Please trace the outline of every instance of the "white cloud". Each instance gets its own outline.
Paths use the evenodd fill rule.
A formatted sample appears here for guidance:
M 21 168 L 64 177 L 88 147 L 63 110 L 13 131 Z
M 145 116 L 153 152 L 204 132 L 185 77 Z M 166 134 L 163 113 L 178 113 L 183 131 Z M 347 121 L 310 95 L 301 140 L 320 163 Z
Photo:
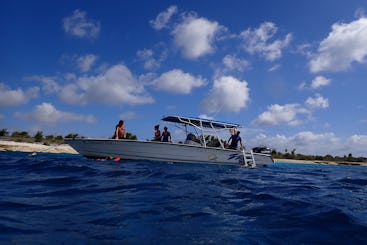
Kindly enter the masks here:
M 154 29 L 159 30 L 164 29 L 162 28 L 167 28 L 167 25 L 171 18 L 177 11 L 177 6 L 173 6 L 170 6 L 167 10 L 160 13 L 158 15 L 155 20 L 150 20 L 150 23 Z
M 326 38 L 320 43 L 317 54 L 309 61 L 310 71 L 314 73 L 325 71 L 331 71 L 333 72 L 344 71 L 351 67 L 352 62 L 364 63 L 366 61 L 365 57 L 367 56 L 367 17 L 360 17 L 362 18 L 349 23 L 337 23 L 333 24 L 332 29 L 327 38 Z
M 305 82 L 300 83 L 298 87 L 299 90 L 304 90 L 309 89 L 313 90 L 318 89 L 322 87 L 330 85 L 331 81 L 331 79 L 329 79 L 323 76 L 317 76 L 310 82 L 312 83 L 308 86 L 309 85 Z
M 271 61 L 281 58 L 282 54 L 282 49 L 288 46 L 292 39 L 292 34 L 288 33 L 283 40 L 278 39 L 273 41 L 274 42 L 269 43 L 270 39 L 274 37 L 278 29 L 274 23 L 270 22 L 264 22 L 258 28 L 253 30 L 249 28 L 240 34 L 244 41 L 243 48 L 251 54 L 259 53 L 260 55 L 264 56 L 266 60 Z
M 250 62 L 245 59 L 238 58 L 234 55 L 227 55 L 223 58 L 222 63 L 223 63 L 225 67 L 225 71 L 237 71 L 242 72 L 250 68 L 251 65 Z
M 329 85 L 331 82 L 331 80 L 323 76 L 317 76 L 311 83 L 311 88 L 314 89 L 320 88 L 320 87 Z
M 214 120 L 214 117 L 210 116 L 209 116 L 206 114 L 200 114 L 198 117 L 203 119 Z
M 223 76 L 215 79 L 212 87 L 207 96 L 202 103 L 204 110 L 208 113 L 215 113 L 220 111 L 229 112 L 238 112 L 242 109 L 246 107 L 250 99 L 249 92 L 248 83 L 245 81 L 241 81 L 231 76 Z
M 258 118 L 253 121 L 252 124 L 257 125 L 266 125 L 270 126 L 282 124 L 287 124 L 291 126 L 299 125 L 301 122 L 300 118 L 299 120 L 299 115 L 305 114 L 309 114 L 310 112 L 306 109 L 302 107 L 298 104 L 286 104 L 282 106 L 282 105 L 275 104 L 269 106 L 267 111 L 264 112 L 258 116 Z
M 354 156 L 362 156 L 366 157 L 367 139 L 367 135 L 353 135 L 349 137 L 348 137 L 346 141 L 345 146 L 346 149 L 344 150 L 345 154 L 348 154 L 352 152 Z
M 169 92 L 183 94 L 187 94 L 191 93 L 192 89 L 206 85 L 206 81 L 199 76 L 195 77 L 189 73 L 186 73 L 181 70 L 177 69 L 175 69 L 164 73 L 159 77 L 154 80 L 153 81 L 154 86 L 155 85 L 158 90 L 168 91 Z
M 140 60 L 144 61 L 144 68 L 148 70 L 155 69 L 153 68 L 157 68 L 161 65 L 160 64 L 153 56 L 153 51 L 150 49 L 142 49 L 144 50 L 139 50 L 137 51 L 137 55 L 139 59 Z
M 307 57 L 311 57 L 312 55 L 311 51 L 310 51 L 312 47 L 312 45 L 308 43 L 303 43 L 305 44 L 298 45 L 296 48 L 295 53 L 303 55 Z
M 181 24 L 177 25 L 172 32 L 172 34 L 174 37 L 174 42 L 176 46 L 180 49 L 183 55 L 187 58 L 191 59 L 195 59 L 200 57 L 204 55 L 212 53 L 214 50 L 213 44 L 214 40 L 216 34 L 221 28 L 217 22 L 212 22 L 204 18 L 199 18 L 192 16 L 187 16 Z
M 96 55 L 91 54 L 87 54 L 87 55 L 77 57 L 76 60 L 77 67 L 78 67 L 80 71 L 84 73 L 89 71 L 93 65 L 94 65 L 98 58 Z
M 38 87 L 32 87 L 25 91 L 24 90 L 19 88 L 15 90 L 13 90 L 8 87 L 3 83 L 0 83 L 0 107 L 15 106 L 16 106 L 27 103 L 30 99 L 37 97 L 38 97 L 39 89 Z
M 303 90 L 307 88 L 306 84 L 307 86 L 307 83 L 306 82 L 302 82 L 298 85 L 297 89 L 299 90 Z
M 268 69 L 269 72 L 272 72 L 277 70 L 282 66 L 279 64 L 277 64 Z
M 87 13 L 78 9 L 74 11 L 72 15 L 63 19 L 63 25 L 64 31 L 68 34 L 81 38 L 97 38 L 99 34 L 100 30 L 100 23 L 96 21 L 89 19 L 87 19 Z
M 84 76 L 77 78 L 75 83 L 66 85 L 61 89 L 60 96 L 63 101 L 67 103 L 76 104 L 103 103 L 108 104 L 127 104 L 134 105 L 152 103 L 153 99 L 145 90 L 143 85 L 133 75 L 127 67 L 123 65 L 116 65 L 111 67 L 101 74 L 94 76 Z
M 137 52 L 137 56 L 139 60 L 144 62 L 144 68 L 148 70 L 151 70 L 159 68 L 162 61 L 164 61 L 167 57 L 167 51 L 168 50 L 164 49 L 159 57 L 160 58 L 156 58 L 155 59 L 153 50 L 149 49 L 145 49 L 141 50 L 138 50 Z
M 52 104 L 48 103 L 44 103 L 37 105 L 35 109 L 32 112 L 28 113 L 21 113 L 19 112 L 15 113 L 15 116 L 20 119 L 34 121 L 47 124 L 56 124 L 62 122 L 83 121 L 81 122 L 93 123 L 95 122 L 95 118 L 91 115 L 78 115 L 73 113 L 60 111 L 55 108 Z
M 305 103 L 312 108 L 322 108 L 324 109 L 329 107 L 329 104 L 328 99 L 324 98 L 319 94 L 316 94 L 315 98 L 313 98 L 309 97 L 306 101 Z
M 247 143 L 252 147 L 261 144 L 266 145 L 283 153 L 287 148 L 288 152 L 296 148 L 296 153 L 315 155 L 326 155 L 328 154 L 340 156 L 347 155 L 351 153 L 355 156 L 366 156 L 365 150 L 367 146 L 367 135 L 356 135 L 346 138 L 337 137 L 335 134 L 330 132 L 317 134 L 309 131 L 300 132 L 292 136 L 279 135 L 273 136 L 267 136 L 263 134 L 258 135 Z
M 57 82 L 57 78 L 55 77 L 39 75 L 34 75 L 36 76 L 30 76 L 25 78 L 25 80 L 30 81 L 37 81 L 42 83 L 42 90 L 47 94 L 58 92 L 60 88 Z

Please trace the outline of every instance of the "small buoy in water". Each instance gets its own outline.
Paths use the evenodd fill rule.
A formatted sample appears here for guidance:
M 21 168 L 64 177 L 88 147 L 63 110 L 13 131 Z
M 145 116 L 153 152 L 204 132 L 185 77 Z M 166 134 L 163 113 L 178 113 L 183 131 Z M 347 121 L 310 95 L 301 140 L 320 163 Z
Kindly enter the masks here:
M 27 156 L 36 156 L 38 154 L 35 152 L 31 153 Z
M 117 157 L 113 160 L 116 161 L 120 161 L 120 157 Z

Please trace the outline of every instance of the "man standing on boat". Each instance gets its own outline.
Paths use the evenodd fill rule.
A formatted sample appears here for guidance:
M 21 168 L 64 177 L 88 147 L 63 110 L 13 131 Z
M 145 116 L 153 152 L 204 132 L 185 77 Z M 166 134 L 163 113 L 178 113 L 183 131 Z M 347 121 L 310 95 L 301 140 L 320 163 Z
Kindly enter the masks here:
M 171 140 L 171 136 L 170 132 L 169 132 L 167 127 L 164 127 L 164 131 L 162 133 L 162 142 L 171 142 L 172 138 Z
M 240 142 L 241 149 L 243 149 L 243 146 L 241 137 L 238 135 L 240 135 L 240 131 L 237 131 L 236 134 L 231 135 L 231 136 L 228 141 L 229 147 L 230 149 L 234 149 L 236 150 L 238 146 L 238 142 Z

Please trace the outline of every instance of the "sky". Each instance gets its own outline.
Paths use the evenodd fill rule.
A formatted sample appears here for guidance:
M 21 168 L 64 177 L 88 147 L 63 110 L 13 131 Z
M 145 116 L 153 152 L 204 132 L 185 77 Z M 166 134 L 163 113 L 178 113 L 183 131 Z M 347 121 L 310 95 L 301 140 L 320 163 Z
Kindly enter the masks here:
M 317 155 L 339 155 L 367 156 L 367 0 L 311 0 L 249 1 L 245 0 L 217 1 L 99 1 L 88 0 L 52 1 L 31 1 L 5 0 L 0 2 L 0 128 L 5 128 L 10 132 L 27 131 L 33 134 L 40 130 L 46 135 L 66 135 L 73 132 L 86 137 L 110 138 L 119 119 L 124 119 L 127 130 L 143 140 L 152 138 L 154 124 L 166 125 L 159 120 L 164 116 L 173 115 L 199 117 L 241 124 L 241 135 L 247 147 L 266 145 L 281 152 L 293 150 L 297 153 Z M 183 132 L 168 124 L 174 141 L 178 141 Z

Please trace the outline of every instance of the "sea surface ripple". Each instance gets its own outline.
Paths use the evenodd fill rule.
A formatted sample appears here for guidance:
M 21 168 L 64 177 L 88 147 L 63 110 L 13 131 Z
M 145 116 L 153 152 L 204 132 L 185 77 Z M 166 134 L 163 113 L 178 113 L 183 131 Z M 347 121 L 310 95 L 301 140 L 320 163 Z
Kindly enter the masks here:
M 175 244 L 322 244 L 326 243 L 339 244 L 367 244 L 367 167 L 288 164 L 276 164 L 272 167 L 251 169 L 241 167 L 198 164 L 174 164 L 138 161 L 104 161 L 90 160 L 78 155 L 58 154 L 42 154 L 32 157 L 26 153 L 14 152 L 0 152 L 0 244 Z

